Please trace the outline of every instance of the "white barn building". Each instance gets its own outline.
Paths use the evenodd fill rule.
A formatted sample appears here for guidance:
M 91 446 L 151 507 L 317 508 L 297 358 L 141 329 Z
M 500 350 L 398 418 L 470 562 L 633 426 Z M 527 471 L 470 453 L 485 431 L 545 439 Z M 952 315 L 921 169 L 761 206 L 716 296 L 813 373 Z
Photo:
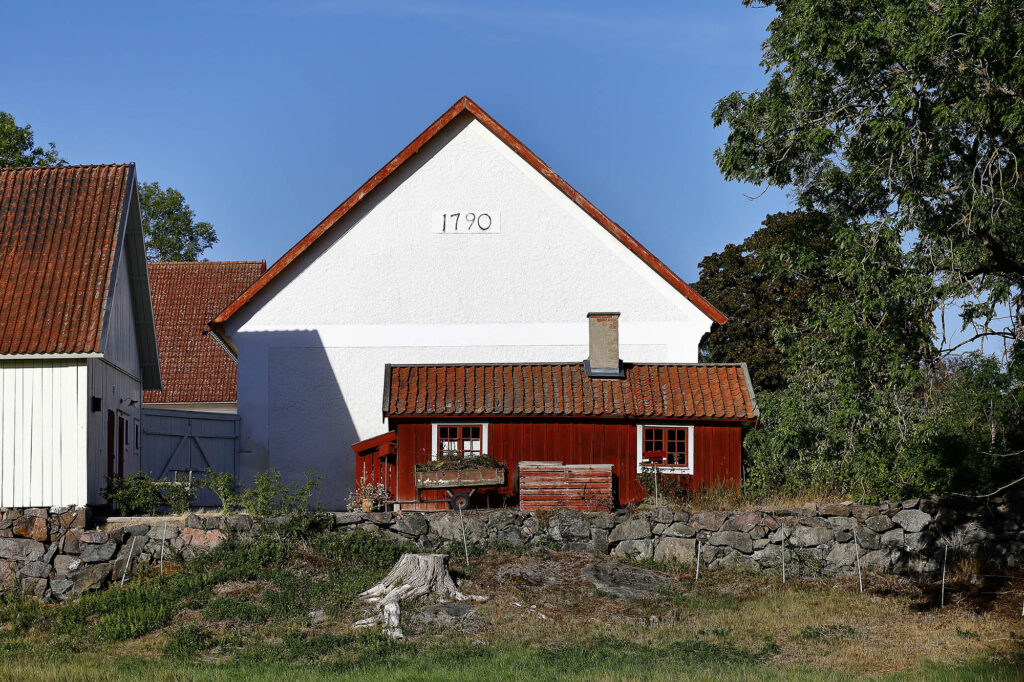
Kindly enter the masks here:
M 139 428 L 143 390 L 161 387 L 134 164 L 13 169 L 0 169 L 0 507 L 42 507 L 104 503 L 100 491 L 108 474 L 131 474 L 139 468 Z
M 353 443 L 383 432 L 382 393 L 387 363 L 579 362 L 588 356 L 588 312 L 620 311 L 620 356 L 625 362 L 696 363 L 700 339 L 725 317 L 467 97 L 463 98 L 311 231 L 210 324 L 238 359 L 238 410 L 241 420 L 240 478 L 272 466 L 294 480 L 309 468 L 325 475 L 322 503 L 340 508 L 353 484 Z

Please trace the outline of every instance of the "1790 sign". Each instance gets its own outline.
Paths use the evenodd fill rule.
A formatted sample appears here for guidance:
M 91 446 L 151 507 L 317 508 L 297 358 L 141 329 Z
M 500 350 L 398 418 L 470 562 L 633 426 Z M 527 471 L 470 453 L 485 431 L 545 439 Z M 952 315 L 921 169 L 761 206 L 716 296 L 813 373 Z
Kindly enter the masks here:
M 431 232 L 439 234 L 491 234 L 500 233 L 500 218 L 498 212 L 485 212 L 462 211 L 458 212 L 436 212 L 432 213 Z

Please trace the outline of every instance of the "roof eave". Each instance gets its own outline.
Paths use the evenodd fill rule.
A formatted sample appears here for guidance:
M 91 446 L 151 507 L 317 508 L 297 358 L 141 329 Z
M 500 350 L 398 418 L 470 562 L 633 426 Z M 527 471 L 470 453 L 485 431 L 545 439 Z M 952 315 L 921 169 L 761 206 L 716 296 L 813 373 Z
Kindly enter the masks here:
M 759 409 L 748 368 L 746 362 L 741 362 L 740 364 L 746 387 L 752 406 L 753 419 L 751 421 L 757 422 L 760 416 Z

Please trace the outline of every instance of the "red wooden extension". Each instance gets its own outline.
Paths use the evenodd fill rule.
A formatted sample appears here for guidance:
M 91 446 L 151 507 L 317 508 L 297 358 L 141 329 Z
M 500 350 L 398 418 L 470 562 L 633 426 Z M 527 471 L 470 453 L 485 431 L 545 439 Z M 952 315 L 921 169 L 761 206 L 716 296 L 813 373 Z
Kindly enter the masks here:
M 613 505 L 612 464 L 587 464 L 565 465 L 560 462 L 519 462 L 519 488 L 520 508 L 525 511 L 548 508 L 568 508 L 586 511 L 596 511 L 609 508 Z

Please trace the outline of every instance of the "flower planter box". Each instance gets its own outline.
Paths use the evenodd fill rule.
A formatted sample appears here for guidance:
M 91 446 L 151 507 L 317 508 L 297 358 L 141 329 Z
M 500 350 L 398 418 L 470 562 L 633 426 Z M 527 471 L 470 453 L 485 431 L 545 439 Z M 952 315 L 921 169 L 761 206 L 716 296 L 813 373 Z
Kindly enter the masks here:
M 414 471 L 416 489 L 441 489 L 503 485 L 505 482 L 506 470 L 498 468 L 477 468 L 471 469 L 440 471 Z

